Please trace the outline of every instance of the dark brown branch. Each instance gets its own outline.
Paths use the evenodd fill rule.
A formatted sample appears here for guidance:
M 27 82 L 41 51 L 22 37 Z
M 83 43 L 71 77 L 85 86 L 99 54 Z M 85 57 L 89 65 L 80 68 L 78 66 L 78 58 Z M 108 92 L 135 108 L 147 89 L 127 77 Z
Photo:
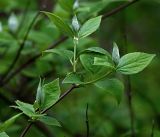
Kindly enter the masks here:
M 120 11 L 121 11 L 126 8 L 135 3 L 136 2 L 141 1 L 139 0 L 132 0 L 132 1 L 121 5 L 118 7 L 103 15 L 102 20 L 107 18 L 108 17 L 109 17 L 119 12 Z
M 28 28 L 23 40 L 22 43 L 21 43 L 16 55 L 11 64 L 6 71 L 2 77 L 1 81 L 3 81 L 12 69 L 13 69 L 17 62 L 21 54 L 21 52 L 23 49 L 26 41 L 28 37 L 29 33 L 33 26 L 35 22 L 40 14 L 39 12 L 38 12 L 33 19 L 31 23 Z
M 87 127 L 86 137 L 89 137 L 89 131 L 90 127 L 89 129 L 89 124 L 88 111 L 88 104 L 87 102 L 86 113 L 86 129 Z
M 54 137 L 54 136 L 51 131 L 47 128 L 45 124 L 38 122 L 37 122 L 33 124 L 37 127 L 36 128 L 40 129 L 38 130 L 41 131 L 45 136 L 50 137 Z
M 35 125 L 35 127 L 47 137 L 54 137 L 54 136 L 51 132 L 43 123 L 37 122 L 33 125 Z M 0 94 L 0 99 L 1 99 L 9 106 L 13 105 L 13 101 L 9 99 L 5 96 L 2 94 Z M 26 116 L 23 118 L 28 119 L 28 117 Z
M 29 123 L 23 131 L 20 136 L 20 137 L 24 137 L 29 130 L 33 124 L 34 123 Z
M 78 88 L 78 86 L 74 85 L 72 86 L 65 92 L 63 93 L 65 94 L 62 94 L 57 102 L 50 107 L 43 111 L 42 112 L 43 115 L 45 113 L 57 104 L 67 96 L 73 89 Z
M 131 81 L 129 76 L 126 76 L 125 79 L 125 90 L 127 99 L 127 103 L 128 107 L 130 120 L 131 132 L 131 137 L 135 137 L 135 133 L 134 122 L 134 112 L 132 104 L 132 94 Z M 125 11 L 123 14 L 123 18 L 122 31 L 124 40 L 124 44 L 123 53 L 126 54 L 128 49 L 127 34 L 127 28 L 126 30 L 127 24 L 126 20 Z
M 44 110 L 43 112 L 42 110 L 42 114 L 44 114 L 45 113 L 57 104 L 62 100 L 70 93 L 72 92 L 70 91 L 74 91 L 72 90 L 79 87 L 75 85 L 74 85 L 72 86 L 65 92 L 63 93 L 65 94 L 62 94 L 58 101 L 50 107 L 49 108 Z M 24 137 L 29 130 L 33 124 L 34 123 L 29 123 L 23 131 L 21 135 L 20 136 L 20 137 Z
M 130 119 L 131 131 L 131 137 L 135 137 L 135 133 L 134 122 L 134 112 L 132 104 L 132 96 L 131 83 L 130 78 L 128 75 L 126 78 L 126 91 L 127 101 L 129 112 Z

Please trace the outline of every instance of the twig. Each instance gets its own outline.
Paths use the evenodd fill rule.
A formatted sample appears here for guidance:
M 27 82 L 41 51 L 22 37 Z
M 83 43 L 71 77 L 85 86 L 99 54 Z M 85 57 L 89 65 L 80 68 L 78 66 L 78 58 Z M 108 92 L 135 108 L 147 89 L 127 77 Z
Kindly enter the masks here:
M 23 69 L 31 64 L 38 58 L 41 56 L 41 53 L 40 53 L 36 55 L 31 58 L 26 62 L 23 64 L 8 76 L 4 81 L 0 83 L 1 88 L 2 87 L 10 81 L 16 74 L 20 73 Z M 63 37 L 61 38 L 56 42 L 49 47 L 49 49 L 52 48 L 54 48 L 63 42 L 67 40 L 67 37 Z
M 28 0 L 25 7 L 23 15 L 17 30 L 16 32 L 18 36 L 20 30 L 22 27 L 26 17 L 29 7 L 31 0 Z
M 132 94 L 131 81 L 129 76 L 126 76 L 125 79 L 125 85 L 126 91 L 127 101 L 129 112 L 130 119 L 131 133 L 131 137 L 135 137 L 135 133 L 134 122 L 134 112 L 132 104 Z M 125 12 L 123 17 L 124 21 L 123 19 L 122 29 L 124 40 L 124 51 L 122 52 L 126 53 L 127 51 L 128 44 L 127 41 L 127 34 L 126 25 L 127 27 L 126 21 Z
M 86 113 L 86 129 L 87 127 L 86 137 L 89 137 L 89 131 L 90 127 L 89 129 L 89 124 L 88 111 L 88 104 L 87 102 Z
M 6 82 L 2 82 L 1 81 L 0 86 L 4 86 L 3 85 L 8 83 L 15 75 L 19 73 L 26 67 L 33 63 L 36 59 L 40 57 L 41 54 L 38 54 L 28 60 L 27 62 L 23 64 L 17 69 L 9 76 L 8 77 L 5 81 Z M 103 15 L 102 20 L 103 20 L 115 14 L 131 5 L 136 2 L 140 0 L 135 0 L 133 1 L 132 1 L 128 3 L 123 4 L 107 13 Z M 59 45 L 68 39 L 69 38 L 65 37 L 61 39 L 57 41 L 58 42 L 54 44 L 56 45 L 53 44 L 50 48 L 52 47 L 53 48 Z
M 16 55 L 11 64 L 6 71 L 2 77 L 1 81 L 3 81 L 5 78 L 14 67 L 16 64 L 21 54 L 21 52 L 23 49 L 26 41 L 28 37 L 29 33 L 33 26 L 35 22 L 40 14 L 40 12 L 38 12 L 33 19 L 30 25 L 29 26 L 27 31 L 22 42 L 23 43 L 21 43 Z
M 118 7 L 103 15 L 102 20 L 107 18 L 108 17 L 109 17 L 115 14 L 124 9 L 128 7 L 136 2 L 141 1 L 139 0 L 132 0 L 132 1 L 121 5 Z
M 37 122 L 34 124 L 36 128 L 40 131 L 47 137 L 54 137 L 54 136 L 51 132 L 43 123 Z M 9 106 L 11 106 L 13 103 L 13 101 L 7 98 L 7 97 L 0 93 L 0 99 L 1 99 Z M 28 119 L 28 117 L 26 116 L 23 118 Z
M 20 137 L 24 137 L 29 130 L 33 124 L 34 123 L 29 123 L 23 131 L 21 135 L 20 136 Z
M 127 76 L 126 81 L 126 93 L 128 105 L 129 112 L 130 118 L 131 132 L 131 137 L 135 137 L 135 133 L 134 122 L 134 112 L 132 104 L 132 98 L 131 83 L 130 78 L 131 77 Z
M 151 133 L 151 137 L 154 137 L 154 131 L 155 125 L 155 121 L 153 119 L 152 124 L 152 128 Z
M 63 97 L 65 97 L 74 89 L 79 87 L 75 85 L 74 85 L 72 86 L 65 92 L 63 93 L 65 94 L 62 94 L 57 102 L 50 107 L 46 109 L 43 111 L 42 112 L 43 115 L 45 113 L 57 104 L 62 100 L 65 98 Z
M 74 85 L 72 86 L 65 92 L 63 93 L 65 94 L 62 94 L 58 101 L 50 107 L 47 109 L 44 110 L 44 112 L 43 110 L 41 114 L 43 114 L 47 112 L 49 110 L 54 106 L 60 102 L 62 100 L 70 93 L 71 93 L 72 90 L 76 88 L 78 88 L 78 86 Z M 33 124 L 34 123 L 29 123 L 23 131 L 21 135 L 20 136 L 20 137 L 24 137 L 29 130 Z

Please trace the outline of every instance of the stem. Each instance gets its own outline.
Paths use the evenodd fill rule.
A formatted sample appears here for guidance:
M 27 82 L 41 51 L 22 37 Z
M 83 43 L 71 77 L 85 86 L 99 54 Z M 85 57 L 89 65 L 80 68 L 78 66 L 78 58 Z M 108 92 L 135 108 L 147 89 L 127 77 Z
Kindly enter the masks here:
M 41 114 L 43 114 L 47 112 L 49 110 L 54 106 L 60 102 L 62 100 L 70 93 L 72 92 L 70 91 L 74 91 L 72 90 L 79 87 L 75 85 L 74 85 L 68 89 L 64 94 L 62 94 L 58 101 L 50 107 L 41 112 Z M 21 137 L 25 137 L 26 134 L 29 130 L 33 124 L 34 123 L 29 123 L 23 131 L 20 136 Z
M 43 114 L 45 113 L 57 104 L 62 100 L 65 98 L 63 97 L 65 97 L 74 89 L 79 87 L 75 85 L 71 86 L 66 92 L 63 93 L 65 94 L 62 94 L 58 101 L 50 107 L 45 110 L 40 113 Z
M 76 72 L 76 62 L 77 64 L 76 59 L 76 53 L 78 42 L 78 38 L 76 37 L 75 36 L 73 42 L 74 40 L 74 51 L 73 64 L 73 72 Z
M 128 104 L 129 113 L 130 117 L 131 132 L 131 137 L 135 137 L 135 133 L 134 122 L 134 112 L 132 104 L 132 98 L 131 83 L 129 75 L 126 80 L 126 92 Z
M 27 61 L 21 65 L 20 66 L 19 68 L 15 69 L 15 71 L 14 71 L 8 75 L 6 79 L 0 83 L 0 87 L 2 87 L 8 83 L 13 77 L 19 73 L 25 68 L 34 62 L 35 62 L 35 60 L 39 58 L 41 55 L 41 53 L 39 53 L 35 55 L 29 59 L 27 60 L 29 61 Z M 61 43 L 67 40 L 68 37 L 63 37 L 61 38 L 55 42 L 50 46 L 49 47 L 48 49 L 54 48 L 60 44 Z
M 24 137 L 31 127 L 33 123 L 29 123 L 23 131 L 21 135 L 20 136 L 20 137 Z
M 125 3 L 114 9 L 110 11 L 103 15 L 102 20 L 107 18 L 108 17 L 109 17 L 119 12 L 120 11 L 122 11 L 124 9 L 137 2 L 141 0 L 133 0 L 130 2 Z
M 113 72 L 113 71 L 106 73 L 105 75 L 101 77 L 91 81 L 87 82 L 84 84 L 82 85 L 86 85 L 94 83 L 104 78 Z
M 88 111 L 88 104 L 87 102 L 86 113 L 86 124 L 87 132 L 86 137 L 89 137 L 89 124 Z
M 2 79 L 0 82 L 2 83 L 0 83 L 0 87 L 2 87 L 10 81 L 13 77 L 19 73 L 25 68 L 31 64 L 34 63 L 35 60 L 41 56 L 41 52 L 40 54 L 36 55 L 32 58 L 31 58 L 26 62 L 23 64 L 12 73 L 5 81 L 5 83 Z M 129 2 L 121 5 L 103 15 L 102 20 L 102 21 L 107 18 L 115 14 L 128 7 L 136 2 L 140 1 L 139 0 L 136 0 Z M 59 41 L 57 45 L 56 43 L 56 46 L 54 46 L 54 44 L 50 47 L 53 48 L 61 44 L 62 43 L 68 39 L 68 37 L 64 37 L 66 38 L 63 38 L 63 40 L 59 39 L 61 40 L 57 40 Z
M 152 128 L 151 133 L 151 137 L 154 137 L 154 131 L 155 125 L 155 121 L 153 119 L 152 124 Z
M 136 133 L 135 134 L 135 129 L 134 125 L 135 125 L 134 119 L 135 121 L 134 116 L 134 111 L 132 103 L 132 97 L 133 99 L 132 94 L 131 80 L 129 76 L 128 76 L 126 77 L 125 78 L 125 85 L 127 101 L 128 108 L 130 120 L 131 136 L 131 137 L 135 137 Z M 126 31 L 127 23 L 126 17 L 125 15 L 125 11 L 123 14 L 123 20 L 122 31 L 124 39 L 124 51 L 122 52 L 126 53 L 128 49 L 126 48 L 128 48 L 127 37 L 127 29 Z
M 40 12 L 38 12 L 34 17 L 30 25 L 29 26 L 27 31 L 21 44 L 20 45 L 19 49 L 18 49 L 17 53 L 12 62 L 6 71 L 3 75 L 1 81 L 3 81 L 10 72 L 11 70 L 12 72 L 12 70 L 16 64 L 21 54 L 21 52 L 23 49 L 25 45 L 25 43 L 31 30 L 33 26 L 40 14 Z

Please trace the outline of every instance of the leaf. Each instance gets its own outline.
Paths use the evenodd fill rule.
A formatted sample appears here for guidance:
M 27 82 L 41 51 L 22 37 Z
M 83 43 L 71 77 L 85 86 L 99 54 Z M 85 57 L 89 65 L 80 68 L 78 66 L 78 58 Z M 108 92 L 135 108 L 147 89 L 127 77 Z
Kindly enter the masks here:
M 112 58 L 115 63 L 118 64 L 118 63 L 120 59 L 119 49 L 116 43 L 114 41 L 113 45 Z
M 131 74 L 135 74 L 141 71 L 149 65 L 149 64 L 155 56 L 155 54 L 150 54 L 138 52 L 133 52 L 135 53 L 130 53 L 123 56 L 119 61 L 119 63 L 117 67 L 117 71 L 123 74 L 129 75 Z
M 9 137 L 5 132 L 1 132 L 0 135 L 0 137 Z
M 63 81 L 63 83 L 68 84 L 83 84 L 83 81 L 81 79 L 80 75 L 79 75 L 75 73 L 71 73 L 67 75 Z
M 0 124 L 0 132 L 4 132 L 5 131 L 12 125 L 13 125 L 13 124 L 17 119 L 18 118 L 23 114 L 21 113 L 19 114 L 18 114 L 9 119 L 2 124 Z
M 45 96 L 44 103 L 42 108 L 45 109 L 46 109 L 52 106 L 59 98 L 61 92 L 60 89 L 59 83 L 59 79 L 57 79 L 49 83 L 44 85 L 43 88 L 43 89 Z
M 108 58 L 103 58 L 95 57 L 94 60 L 94 65 L 105 66 L 112 69 L 115 69 L 114 64 L 109 61 Z
M 0 32 L 4 31 L 3 30 L 3 27 L 1 21 L 0 22 Z
M 46 14 L 49 18 L 56 26 L 60 31 L 66 35 L 73 37 L 74 37 L 74 32 L 73 31 L 68 24 L 61 19 L 61 18 L 54 14 L 49 12 L 42 11 L 42 13 Z
M 96 47 L 91 47 L 89 48 L 88 48 L 79 53 L 80 54 L 87 52 L 99 53 L 105 55 L 106 55 L 111 58 L 110 52 L 109 54 L 106 50 L 102 49 L 104 48 Z
M 102 16 L 100 16 L 90 19 L 84 23 L 82 27 L 80 29 L 79 34 L 79 38 L 83 38 L 88 36 L 94 32 L 99 28 L 101 21 Z
M 72 12 L 73 8 L 74 0 L 67 0 L 67 3 L 66 0 L 59 0 L 58 2 L 63 9 L 69 12 Z
M 73 9 L 75 10 L 79 8 L 79 0 L 75 0 L 75 1 L 73 5 Z
M 78 32 L 80 28 L 80 25 L 76 15 L 75 15 L 72 20 L 72 26 L 76 33 L 77 32 Z
M 81 55 L 80 56 L 80 60 L 82 64 L 87 71 L 89 71 L 94 74 L 94 73 L 98 73 L 99 72 L 102 70 L 106 70 L 106 72 L 108 68 L 107 67 L 97 66 L 94 65 L 94 58 L 97 57 L 105 59 L 107 59 L 107 57 L 109 62 L 111 60 L 109 60 L 108 56 L 102 55 L 103 54 L 93 53 L 86 53 Z
M 102 80 L 95 83 L 96 86 L 100 89 L 104 91 L 109 93 L 115 97 L 118 103 L 119 104 L 121 100 L 123 93 L 124 89 L 124 85 L 123 84 L 120 80 L 116 79 L 104 79 L 106 80 Z
M 60 123 L 54 118 L 47 116 L 43 116 L 38 119 L 38 120 L 48 125 L 52 126 L 56 126 L 61 127 Z
M 17 31 L 19 24 L 17 17 L 14 13 L 12 13 L 9 18 L 8 21 L 8 26 L 10 30 L 10 31 L 15 32 Z
M 43 52 L 46 53 L 54 53 L 64 57 L 70 60 L 72 60 L 73 56 L 74 53 L 72 51 L 63 49 L 50 49 Z
M 15 108 L 19 109 L 20 110 L 26 115 L 30 117 L 33 117 L 31 116 L 35 115 L 35 111 L 33 107 L 33 105 L 19 101 L 18 99 L 16 102 L 17 106 Z
M 80 60 L 82 64 L 82 65 L 85 69 L 87 71 L 83 73 L 85 74 L 81 74 L 83 75 L 83 80 L 84 84 L 89 84 L 93 83 L 98 80 L 103 78 L 110 74 L 110 73 L 114 71 L 110 68 L 105 66 L 98 66 L 94 65 L 94 58 L 97 57 L 106 59 L 107 56 L 101 54 L 95 53 L 86 53 L 81 55 L 80 56 Z
M 39 83 L 37 90 L 36 98 L 36 102 L 39 104 L 37 104 L 40 108 L 44 102 L 45 95 L 44 94 L 42 86 L 43 86 L 42 83 L 41 77 Z M 36 106 L 36 103 L 35 104 Z

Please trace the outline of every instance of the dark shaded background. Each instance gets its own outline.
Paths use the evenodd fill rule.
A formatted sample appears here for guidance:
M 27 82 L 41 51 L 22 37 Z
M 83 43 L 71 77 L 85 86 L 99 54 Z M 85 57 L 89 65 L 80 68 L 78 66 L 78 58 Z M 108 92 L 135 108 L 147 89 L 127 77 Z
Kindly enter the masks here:
M 136 133 L 137 133 L 136 137 L 150 137 L 152 126 L 152 121 L 155 121 L 155 137 L 160 137 L 160 133 L 159 129 L 160 123 L 160 72 L 160 59 L 159 55 L 160 51 L 160 0 L 140 0 L 126 9 L 108 18 L 103 21 L 99 30 L 92 36 L 81 41 L 78 49 L 79 51 L 87 47 L 96 46 L 101 46 L 111 52 L 113 40 L 118 43 L 122 55 L 127 52 L 133 52 L 138 51 L 150 53 L 155 53 L 156 57 L 151 64 L 142 72 L 131 77 L 132 96 L 134 100 L 132 100 L 135 118 L 134 118 Z M 119 137 L 130 136 L 130 119 L 125 91 L 121 104 L 118 106 L 113 97 L 92 87 L 85 89 L 80 89 L 76 90 L 52 110 L 48 114 L 55 116 L 58 120 L 62 122 L 63 128 L 49 127 L 38 124 L 34 126 L 26 137 L 33 137 L 37 136 L 44 137 L 85 137 L 86 132 L 85 115 L 86 104 L 89 103 L 89 111 L 90 133 L 92 137 Z M 19 47 L 19 42 L 21 42 L 33 18 L 38 11 L 41 10 L 53 11 L 68 21 L 72 16 L 60 7 L 57 1 L 51 0 L 0 0 L 0 21 L 2 25 L 3 31 L 0 32 L 0 76 L 2 78 L 16 54 Z M 23 70 L 13 77 L 4 86 L 0 88 L 0 121 L 3 121 L 14 115 L 17 112 L 8 106 L 13 105 L 15 100 L 19 99 L 28 102 L 33 102 L 34 97 L 39 80 L 39 76 L 46 77 L 46 81 L 52 80 L 57 77 L 63 79 L 66 73 L 71 69 L 64 59 L 58 56 L 51 55 L 47 56 L 41 56 L 23 68 Z M 31 58 L 40 53 L 58 40 L 62 36 L 58 30 L 44 16 L 40 16 L 31 31 L 19 58 L 12 71 L 8 76 L 23 64 Z M 28 120 L 24 117 L 19 120 L 8 130 L 8 134 L 12 137 L 17 137 L 26 124 Z M 8 18 L 14 12 L 18 19 L 20 26 L 15 33 L 9 31 L 8 24 Z M 126 2 L 114 2 L 104 6 L 106 7 L 97 13 L 102 15 Z M 63 48 L 72 49 L 72 43 L 70 39 L 57 46 Z M 81 22 L 90 14 L 84 13 L 80 15 Z M 97 2 L 100 0 L 90 0 L 90 2 Z M 63 90 L 68 86 L 63 86 Z M 83 0 L 82 3 L 88 0 Z

